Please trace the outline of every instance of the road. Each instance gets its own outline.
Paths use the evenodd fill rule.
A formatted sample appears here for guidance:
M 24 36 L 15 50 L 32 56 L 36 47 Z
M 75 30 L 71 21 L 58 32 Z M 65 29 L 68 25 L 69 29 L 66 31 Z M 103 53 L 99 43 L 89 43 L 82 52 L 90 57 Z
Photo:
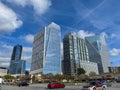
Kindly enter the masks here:
M 31 85 L 26 87 L 22 87 L 7 85 L 2 85 L 1 90 L 50 90 L 52 89 L 48 89 L 46 84 L 33 84 L 35 85 Z M 81 90 L 82 86 L 66 86 L 65 88 L 59 89 L 53 89 L 56 90 Z M 116 83 L 111 86 L 113 87 L 108 87 L 107 90 L 120 90 L 120 83 Z

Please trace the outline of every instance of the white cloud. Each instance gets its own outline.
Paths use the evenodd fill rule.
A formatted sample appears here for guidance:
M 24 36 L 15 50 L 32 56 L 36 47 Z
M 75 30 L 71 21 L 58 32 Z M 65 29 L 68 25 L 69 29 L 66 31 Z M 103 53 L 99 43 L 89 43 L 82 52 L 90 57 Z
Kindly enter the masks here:
M 1 63 L 0 64 L 1 67 L 5 67 L 8 68 L 10 63 L 8 62 L 3 63 L 5 62 L 3 62 Z
M 0 62 L 9 62 L 10 60 L 10 58 L 8 57 L 0 57 Z
M 31 4 L 33 7 L 33 8 L 38 15 L 43 14 L 47 11 L 47 10 L 52 4 L 51 5 L 51 0 L 31 0 Z
M 13 47 L 6 44 L 5 44 L 1 47 L 11 50 L 13 49 Z
M 8 57 L 0 57 L 0 66 L 3 67 L 9 67 L 10 62 L 10 58 Z
M 118 36 L 117 35 L 113 33 L 112 33 L 110 37 L 110 38 L 114 38 Z
M 9 45 L 5 44 L 0 46 L 2 46 L 0 49 L 0 58 L 3 57 L 11 57 L 13 47 L 11 46 L 7 46 Z
M 23 7 L 24 7 L 30 2 L 27 2 L 31 0 L 13 0 L 15 1 L 11 0 L 7 0 L 8 2 L 13 3 L 17 5 L 19 5 Z
M 22 55 L 21 59 L 26 61 L 30 63 L 31 63 L 31 56 L 26 56 Z
M 113 48 L 110 52 L 111 57 L 112 56 L 116 56 L 120 55 L 120 49 Z
M 33 43 L 34 37 L 34 35 L 30 34 L 29 34 L 25 36 L 25 40 L 30 43 Z
M 29 6 L 33 7 L 34 10 L 37 15 L 39 15 L 43 14 L 48 10 L 51 5 L 52 5 L 51 0 L 17 0 L 11 1 L 13 0 L 7 0 L 8 2 L 16 4 L 16 5 L 24 7 L 28 5 Z
M 7 33 L 15 31 L 15 29 L 19 28 L 23 23 L 17 16 L 17 15 L 13 10 L 6 6 L 4 4 L 0 2 L 0 33 Z
M 85 39 L 83 38 L 90 36 L 94 36 L 95 34 L 94 33 L 82 30 L 81 29 L 78 33 L 78 37 Z
M 32 53 L 32 47 L 23 47 L 23 52 L 26 53 Z

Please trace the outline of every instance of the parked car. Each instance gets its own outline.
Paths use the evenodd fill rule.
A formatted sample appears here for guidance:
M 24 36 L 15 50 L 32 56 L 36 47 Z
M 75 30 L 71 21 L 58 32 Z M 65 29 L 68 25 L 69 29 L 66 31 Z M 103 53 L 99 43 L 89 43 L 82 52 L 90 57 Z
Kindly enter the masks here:
M 112 82 L 111 84 L 110 82 L 106 80 L 102 82 L 104 84 L 108 87 L 112 86 Z
M 30 85 L 26 82 L 19 82 L 18 84 L 19 88 L 21 86 L 28 86 Z
M 106 90 L 107 86 L 102 83 L 99 81 L 90 81 L 88 84 L 88 85 L 83 86 L 82 89 L 83 90 Z
M 119 84 L 120 80 L 120 76 L 119 75 L 116 79 L 116 83 L 117 81 Z
M 59 88 L 64 88 L 66 86 L 64 84 L 56 82 L 52 82 L 50 83 L 49 83 L 47 87 L 50 89 Z

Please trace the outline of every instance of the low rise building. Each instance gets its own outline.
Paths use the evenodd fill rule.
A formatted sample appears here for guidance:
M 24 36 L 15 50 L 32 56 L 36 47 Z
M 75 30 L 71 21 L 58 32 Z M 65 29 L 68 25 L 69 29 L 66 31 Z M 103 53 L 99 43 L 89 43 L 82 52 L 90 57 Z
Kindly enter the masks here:
M 113 67 L 107 67 L 109 68 L 109 72 L 112 73 L 120 73 L 120 66 L 115 66 Z
M 7 74 L 8 69 L 3 67 L 0 67 L 0 76 L 8 75 Z
M 92 62 L 88 61 L 82 61 L 84 60 L 80 61 L 80 64 L 81 68 L 85 68 L 83 69 L 85 70 L 87 75 L 89 75 L 90 72 L 96 72 L 94 73 L 99 74 L 98 69 L 97 63 Z

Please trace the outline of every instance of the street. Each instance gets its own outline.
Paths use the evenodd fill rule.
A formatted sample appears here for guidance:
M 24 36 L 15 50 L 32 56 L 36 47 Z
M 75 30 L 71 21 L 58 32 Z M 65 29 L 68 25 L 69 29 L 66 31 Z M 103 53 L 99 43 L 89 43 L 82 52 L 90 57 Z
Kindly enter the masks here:
M 7 85 L 2 85 L 1 90 L 50 90 L 52 89 L 48 89 L 46 84 L 31 84 L 31 85 L 26 87 L 22 87 Z M 65 88 L 59 89 L 53 89 L 56 90 L 81 90 L 82 86 L 66 86 Z M 120 83 L 116 83 L 111 86 L 113 87 L 108 87 L 107 90 L 120 90 Z

